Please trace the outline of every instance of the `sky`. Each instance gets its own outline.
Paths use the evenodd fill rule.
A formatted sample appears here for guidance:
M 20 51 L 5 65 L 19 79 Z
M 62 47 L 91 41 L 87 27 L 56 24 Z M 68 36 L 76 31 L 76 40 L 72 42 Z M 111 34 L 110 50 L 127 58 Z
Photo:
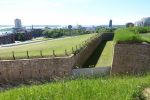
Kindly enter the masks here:
M 110 19 L 112 19 L 114 25 L 123 25 L 128 22 L 134 22 L 139 20 L 144 17 L 149 17 L 150 15 L 150 0 L 0 0 L 0 25 L 13 25 L 14 23 L 14 19 L 17 18 L 21 19 L 23 25 L 78 25 L 76 24 L 85 25 L 106 25 L 108 24 Z

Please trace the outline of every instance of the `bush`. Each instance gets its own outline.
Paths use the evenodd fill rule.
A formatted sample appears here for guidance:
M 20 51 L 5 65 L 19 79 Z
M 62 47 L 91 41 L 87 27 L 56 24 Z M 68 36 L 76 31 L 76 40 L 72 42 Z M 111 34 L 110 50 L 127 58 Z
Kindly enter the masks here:
M 15 40 L 20 41 L 25 41 L 25 34 L 23 33 L 16 33 L 15 36 Z
M 79 35 L 92 33 L 90 31 L 86 31 L 88 30 L 81 28 L 83 29 L 70 29 L 72 30 L 66 29 L 52 29 L 54 30 L 45 29 L 42 34 L 47 37 L 50 38 L 58 38 L 64 36 L 74 36 Z
M 115 28 L 107 28 L 98 26 L 98 28 L 97 26 L 95 32 L 97 33 L 110 32 L 114 32 L 115 30 Z

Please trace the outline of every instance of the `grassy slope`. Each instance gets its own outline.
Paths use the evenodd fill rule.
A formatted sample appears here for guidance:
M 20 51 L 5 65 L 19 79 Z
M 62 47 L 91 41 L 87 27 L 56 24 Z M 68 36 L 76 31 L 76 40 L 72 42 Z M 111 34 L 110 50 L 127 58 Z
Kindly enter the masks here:
M 139 34 L 142 36 L 148 38 L 150 38 L 150 33 L 146 33 L 142 34 Z
M 102 67 L 100 66 L 104 67 L 107 66 L 111 66 L 112 61 L 113 57 L 113 41 L 108 41 L 106 44 L 106 45 L 98 61 L 96 65 L 96 67 Z
M 27 87 L 23 86 L 24 87 L 9 90 L 0 93 L 0 99 L 3 100 L 132 100 L 133 96 L 134 94 L 134 96 L 138 94 L 141 87 L 145 86 L 150 85 L 150 75 L 146 76 L 140 77 L 131 77 L 127 76 L 121 77 L 102 78 L 85 79 L 81 79 L 66 81 L 67 82 L 64 81 L 60 82 L 43 84 L 43 85 Z
M 40 56 L 40 50 L 43 50 L 43 55 L 52 55 L 52 50 L 55 50 L 55 54 L 58 55 L 64 55 L 64 51 L 65 49 L 69 52 L 67 53 L 71 53 L 72 48 L 73 46 L 75 50 L 76 45 L 78 45 L 82 43 L 82 41 L 89 39 L 92 36 L 94 36 L 94 34 L 89 34 L 87 35 L 83 35 L 75 37 L 55 40 L 44 42 L 43 43 L 31 44 L 21 45 L 13 47 L 9 47 L 5 48 L 7 47 L 0 48 L 0 57 L 3 58 L 8 58 L 12 57 L 12 51 L 15 51 L 15 56 L 18 57 L 26 57 L 26 53 L 27 49 L 29 51 L 29 55 L 32 56 Z
M 146 33 L 144 34 L 140 34 L 144 39 L 145 40 L 150 43 L 150 33 Z

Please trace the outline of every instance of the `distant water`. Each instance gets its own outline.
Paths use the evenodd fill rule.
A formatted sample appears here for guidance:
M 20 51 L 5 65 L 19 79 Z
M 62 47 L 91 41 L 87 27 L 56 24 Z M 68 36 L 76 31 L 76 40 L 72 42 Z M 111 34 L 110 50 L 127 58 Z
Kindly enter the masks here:
M 8 33 L 12 33 L 12 28 L 15 26 L 11 25 L 0 25 L 0 35 L 5 35 L 6 33 L 10 34 Z M 44 29 L 45 27 L 52 28 L 61 28 L 63 26 L 57 25 L 33 25 L 34 30 L 35 29 Z M 32 27 L 32 26 L 27 25 L 29 26 L 22 26 L 27 28 L 25 29 L 31 29 Z

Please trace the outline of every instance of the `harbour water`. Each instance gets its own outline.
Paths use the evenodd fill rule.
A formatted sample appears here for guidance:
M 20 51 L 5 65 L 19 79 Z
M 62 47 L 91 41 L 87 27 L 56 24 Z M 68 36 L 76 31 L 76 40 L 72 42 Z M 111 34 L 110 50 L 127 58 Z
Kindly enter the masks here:
M 0 25 L 0 35 L 5 35 L 11 33 L 12 33 L 12 27 L 13 29 L 14 25 Z M 60 28 L 63 26 L 57 25 L 34 25 L 33 28 L 36 29 L 44 29 L 45 27 L 52 28 L 52 29 L 55 28 Z M 31 26 L 27 25 L 22 27 L 25 27 L 26 29 L 30 29 L 33 27 L 30 25 Z

